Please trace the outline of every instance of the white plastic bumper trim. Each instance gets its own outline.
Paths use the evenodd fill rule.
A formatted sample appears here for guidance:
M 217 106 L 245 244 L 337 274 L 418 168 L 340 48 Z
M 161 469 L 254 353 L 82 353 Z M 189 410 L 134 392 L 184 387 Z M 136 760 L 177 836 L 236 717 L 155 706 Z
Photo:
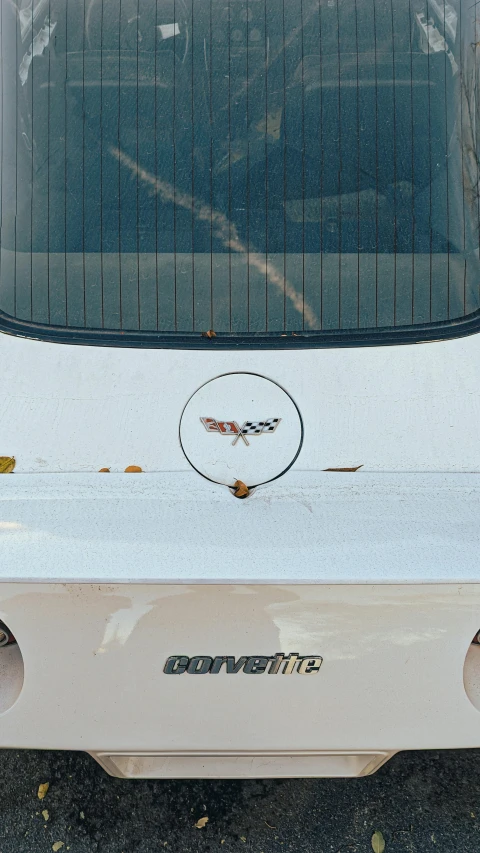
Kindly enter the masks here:
M 204 753 L 123 753 L 111 754 L 91 751 L 92 756 L 110 775 L 122 778 L 209 778 L 213 779 L 240 778 L 303 778 L 334 777 L 358 777 L 372 774 L 396 753 L 392 752 L 337 751 L 276 753 L 272 752 L 246 752 Z

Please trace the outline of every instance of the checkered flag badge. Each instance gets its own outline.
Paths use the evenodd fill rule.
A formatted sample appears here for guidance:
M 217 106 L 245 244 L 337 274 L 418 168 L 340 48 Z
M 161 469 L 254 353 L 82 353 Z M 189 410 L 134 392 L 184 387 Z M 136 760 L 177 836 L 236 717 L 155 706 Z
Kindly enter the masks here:
M 281 419 L 279 418 L 270 418 L 263 421 L 246 421 L 241 430 L 242 435 L 258 435 L 269 432 L 274 432 Z

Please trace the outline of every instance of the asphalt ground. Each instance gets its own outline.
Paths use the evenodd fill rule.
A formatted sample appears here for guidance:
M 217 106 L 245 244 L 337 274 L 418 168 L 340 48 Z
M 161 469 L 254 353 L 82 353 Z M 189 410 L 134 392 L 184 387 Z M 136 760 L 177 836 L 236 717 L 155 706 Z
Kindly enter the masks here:
M 0 755 L 3 781 L 0 802 L 0 853 L 41 853 L 56 850 L 75 853 L 188 853 L 194 851 L 277 853 L 345 853 L 353 851 L 372 853 L 372 834 L 381 832 L 385 841 L 385 853 L 429 853 L 480 853 L 480 750 L 400 753 L 373 776 L 361 779 L 209 781 L 128 781 L 110 778 L 89 756 L 75 753 L 3 751 Z M 44 800 L 37 799 L 39 784 L 50 783 Z M 209 819 L 201 830 L 194 825 L 202 816 Z

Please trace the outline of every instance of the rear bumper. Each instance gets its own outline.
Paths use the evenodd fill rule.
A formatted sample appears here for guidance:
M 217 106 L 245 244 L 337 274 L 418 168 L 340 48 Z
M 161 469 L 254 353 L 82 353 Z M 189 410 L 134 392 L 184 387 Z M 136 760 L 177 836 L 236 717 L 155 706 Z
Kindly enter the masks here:
M 88 750 L 112 773 L 129 776 L 365 775 L 401 749 L 480 746 L 479 662 L 471 640 L 480 627 L 479 509 L 480 487 L 477 475 L 288 475 L 243 501 L 193 475 L 124 476 L 15 475 L 1 479 L 0 524 L 0 617 L 18 638 L 18 649 L 0 649 L 0 746 Z M 226 673 L 170 676 L 163 671 L 168 656 L 271 656 L 278 652 L 322 656 L 323 664 L 315 675 Z

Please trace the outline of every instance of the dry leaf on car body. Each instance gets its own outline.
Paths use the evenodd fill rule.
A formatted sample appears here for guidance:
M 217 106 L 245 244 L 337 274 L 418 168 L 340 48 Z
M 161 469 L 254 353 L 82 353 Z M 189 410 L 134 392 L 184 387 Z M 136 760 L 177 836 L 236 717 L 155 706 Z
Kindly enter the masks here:
M 249 494 L 249 489 L 243 481 L 237 480 L 233 487 L 235 491 L 234 493 L 236 498 L 246 498 Z
M 332 468 L 322 469 L 326 472 L 355 472 L 359 470 L 359 469 L 363 467 L 363 464 L 355 467 L 344 467 Z
M 0 456 L 0 474 L 6 474 L 10 473 L 14 470 L 16 462 L 15 458 L 6 456 Z

